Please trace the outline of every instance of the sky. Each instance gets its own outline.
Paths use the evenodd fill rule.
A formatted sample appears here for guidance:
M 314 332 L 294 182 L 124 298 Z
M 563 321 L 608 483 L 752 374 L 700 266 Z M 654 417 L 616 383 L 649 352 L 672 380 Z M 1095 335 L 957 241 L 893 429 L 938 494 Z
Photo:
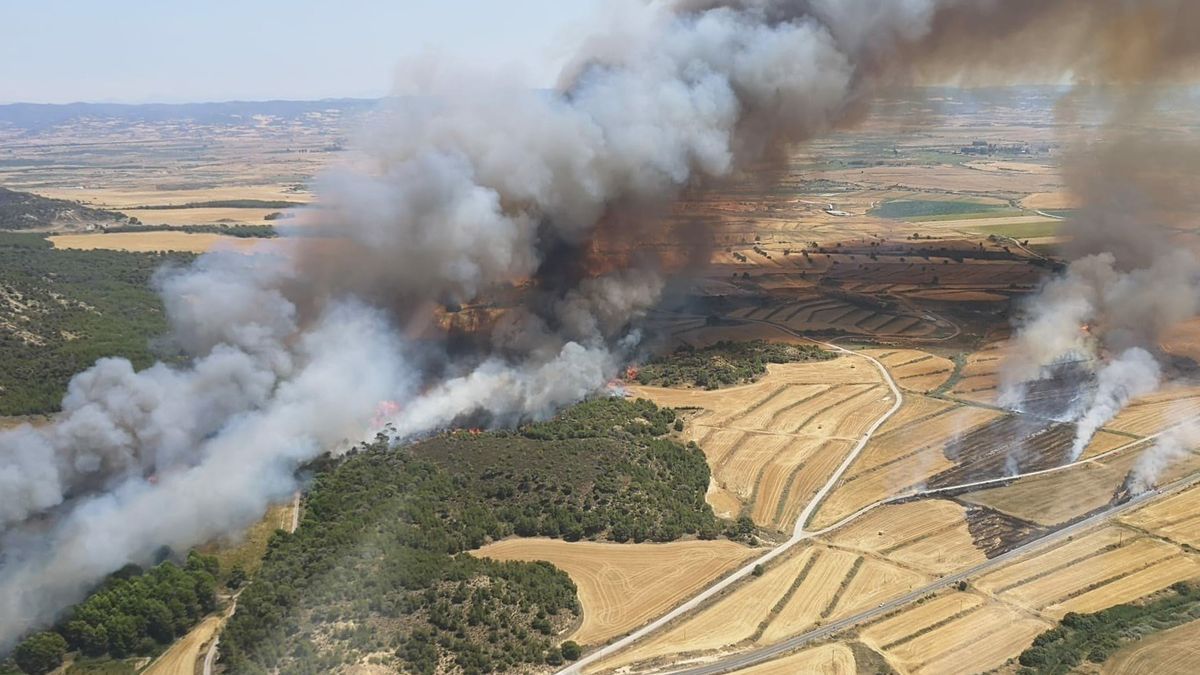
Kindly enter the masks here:
M 390 92 L 400 65 L 434 58 L 473 68 L 500 68 L 537 87 L 552 85 L 569 47 L 604 0 L 0 0 L 0 102 L 179 102 L 381 96 Z

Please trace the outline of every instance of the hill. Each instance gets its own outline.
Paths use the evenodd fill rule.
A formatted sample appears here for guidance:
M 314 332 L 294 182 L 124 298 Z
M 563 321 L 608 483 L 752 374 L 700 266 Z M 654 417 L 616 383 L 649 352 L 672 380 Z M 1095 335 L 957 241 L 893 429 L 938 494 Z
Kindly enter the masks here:
M 138 369 L 152 364 L 151 338 L 166 331 L 166 318 L 160 301 L 149 282 L 156 269 L 170 261 L 184 261 L 191 257 L 184 254 L 153 254 L 98 250 L 85 251 L 53 249 L 45 239 L 32 233 L 0 234 L 0 416 L 57 412 L 69 378 L 104 356 L 128 357 Z
M 92 226 L 99 227 L 127 222 L 128 218 L 121 213 L 93 208 L 71 201 L 43 197 L 33 193 L 18 191 L 0 187 L 0 231 L 41 231 L 82 230 Z
M 717 537 L 720 525 L 703 500 L 710 474 L 701 452 L 668 437 L 676 414 L 646 401 L 603 399 L 580 404 L 554 420 L 509 432 L 453 432 L 404 448 L 392 448 L 383 439 L 354 452 L 319 473 L 306 500 L 305 517 L 294 535 L 276 534 L 257 577 L 246 589 L 220 644 L 231 673 L 323 673 L 353 663 L 370 663 L 414 673 L 432 673 L 451 664 L 465 673 L 536 671 L 563 661 L 557 638 L 578 621 L 580 612 L 575 586 L 566 574 L 547 563 L 503 562 L 472 557 L 466 551 L 514 534 L 537 534 L 568 539 L 669 540 L 688 534 Z

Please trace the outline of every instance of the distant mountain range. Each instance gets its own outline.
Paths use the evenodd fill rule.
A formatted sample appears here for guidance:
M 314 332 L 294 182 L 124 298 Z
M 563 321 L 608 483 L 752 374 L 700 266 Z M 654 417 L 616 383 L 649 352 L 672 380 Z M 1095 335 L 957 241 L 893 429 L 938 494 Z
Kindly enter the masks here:
M 207 103 L 155 104 L 82 103 L 56 104 L 13 103 L 0 106 L 0 124 L 34 131 L 69 123 L 83 119 L 112 119 L 128 122 L 154 122 L 188 120 L 204 124 L 252 125 L 257 123 L 254 117 L 266 115 L 282 119 L 299 119 L 314 113 L 335 113 L 339 115 L 369 112 L 381 102 L 377 99 L 361 99 L 344 98 L 310 101 L 273 100 L 269 101 L 240 101 Z

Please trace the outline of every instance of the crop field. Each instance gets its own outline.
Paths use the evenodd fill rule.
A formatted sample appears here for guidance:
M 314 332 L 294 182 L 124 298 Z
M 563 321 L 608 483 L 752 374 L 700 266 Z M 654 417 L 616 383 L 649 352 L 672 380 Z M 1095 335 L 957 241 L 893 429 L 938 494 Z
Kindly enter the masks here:
M 1195 675 L 1196 663 L 1200 663 L 1200 621 L 1193 621 L 1142 639 L 1118 651 L 1103 664 L 1100 672 L 1104 675 Z
M 1155 503 L 1122 517 L 1122 521 L 1133 526 L 1186 545 L 1200 548 L 1200 488 L 1192 488 Z
M 876 434 L 814 516 L 811 526 L 815 530 L 830 525 L 871 503 L 926 485 L 930 477 L 952 468 L 954 464 L 944 453 L 945 445 L 959 435 L 999 417 L 1001 413 L 977 407 L 914 403 L 928 412 L 922 417 L 915 416 L 902 426 L 885 425 L 892 430 Z M 920 399 L 910 395 L 905 398 L 906 402 Z
M 965 507 L 947 500 L 922 500 L 878 508 L 849 525 L 829 535 L 829 540 L 838 546 L 873 553 L 902 564 L 936 574 L 942 574 L 985 561 L 986 555 L 975 546 L 968 524 Z
M 1010 515 L 1043 525 L 1056 525 L 1112 503 L 1122 486 L 1137 455 L 1132 452 L 1123 452 L 1100 461 L 1090 462 L 1052 473 L 1019 479 L 1009 484 L 964 494 L 959 498 L 965 501 L 989 507 Z M 1062 485 L 1071 485 L 1069 490 L 1062 489 Z
M 757 525 L 789 532 L 801 509 L 841 462 L 857 438 L 892 405 L 890 391 L 881 383 L 878 371 L 862 359 L 845 357 L 819 363 L 773 364 L 757 383 L 715 391 L 633 386 L 630 392 L 668 407 L 701 409 L 690 418 L 685 434 L 700 445 L 712 468 L 715 488 L 709 492 L 710 501 L 719 512 L 730 513 L 746 508 Z M 730 500 L 736 500 L 740 505 L 736 510 Z
M 206 233 L 190 233 L 170 231 L 151 231 L 147 232 L 128 232 L 93 234 L 70 234 L 47 237 L 56 248 L 63 248 L 85 250 L 103 249 L 142 252 L 175 251 L 201 253 L 217 249 L 239 251 L 246 251 L 261 245 L 269 246 L 269 240 L 235 237 Z
M 1123 576 L 1150 566 L 1178 554 L 1178 549 L 1168 544 L 1149 539 L 1130 536 L 1127 541 L 1115 548 L 1072 561 L 1064 566 L 1047 568 L 1013 586 L 993 589 L 1003 598 L 1032 610 L 1040 610 L 1054 604 L 1065 602 L 1074 593 L 1104 582 L 1110 578 Z M 978 583 L 985 588 L 989 586 L 985 577 Z
M 1138 435 L 1148 435 L 1158 432 L 1175 423 L 1200 416 L 1200 388 L 1192 387 L 1173 387 L 1133 402 L 1105 426 L 1109 428 Z
M 1012 210 L 1002 203 L 975 202 L 969 201 L 896 200 L 885 202 L 869 214 L 877 217 L 912 221 L 935 220 L 944 217 L 961 217 L 965 215 L 984 214 L 994 214 L 994 212 Z
M 763 575 L 741 585 L 704 609 L 698 611 L 674 626 L 635 644 L 630 648 L 597 663 L 585 672 L 608 672 L 627 665 L 674 655 L 715 650 L 747 640 L 754 636 L 762 622 L 768 619 L 776 603 L 793 585 L 796 578 L 806 566 L 814 549 L 805 548 L 772 565 Z
M 999 385 L 998 372 L 1004 357 L 1004 352 L 1001 346 L 993 346 L 966 356 L 965 365 L 960 369 L 959 378 L 950 392 L 954 396 L 971 401 L 988 404 L 994 403 L 998 394 L 997 389 Z
M 1004 222 L 996 222 L 1001 219 L 992 219 L 982 220 L 968 226 L 970 230 L 983 236 L 997 235 L 1009 237 L 1019 240 L 1023 240 L 1057 236 L 1062 225 L 1062 221 L 1037 217 L 1026 220 L 1011 219 Z
M 731 313 L 730 317 L 773 322 L 797 331 L 813 331 L 834 330 L 854 334 L 919 338 L 932 336 L 939 330 L 938 326 L 925 320 L 920 316 L 900 310 L 886 310 L 875 307 L 858 305 L 836 298 L 821 296 L 813 296 L 796 302 L 787 302 L 769 306 L 744 308 Z
M 860 637 L 868 644 L 880 650 L 891 649 L 956 618 L 974 610 L 984 604 L 985 599 L 977 594 L 954 591 L 947 591 L 933 598 L 863 627 L 860 631 Z
M 899 385 L 908 390 L 927 393 L 937 389 L 949 379 L 954 369 L 954 363 L 948 359 L 917 350 L 904 349 L 900 350 L 865 350 L 866 353 L 880 360 L 885 366 Z
M 771 644 L 814 627 L 818 623 L 854 614 L 928 582 L 929 577 L 880 560 L 824 546 L 813 546 L 805 548 L 768 568 L 763 575 L 737 586 L 715 602 L 657 635 L 595 665 L 589 672 L 607 672 L 632 666 L 632 673 L 665 661 L 675 663 L 734 646 Z
M 843 644 L 828 644 L 809 649 L 763 664 L 735 671 L 735 675 L 794 675 L 800 673 L 821 673 L 825 675 L 855 675 L 858 671 L 853 652 Z
M 1049 628 L 1051 624 L 1004 605 L 991 604 L 966 613 L 953 615 L 950 619 L 925 632 L 918 632 L 894 642 L 883 650 L 890 661 L 913 673 L 956 675 L 962 673 L 978 673 L 997 667 L 1027 647 L 1035 636 Z
M 691 541 L 662 544 L 619 544 L 538 539 L 507 539 L 474 551 L 474 555 L 505 561 L 514 560 L 526 561 L 545 560 L 566 572 L 576 584 L 583 609 L 583 622 L 569 637 L 584 645 L 602 644 L 659 616 L 735 568 L 757 552 L 753 549 L 727 541 Z

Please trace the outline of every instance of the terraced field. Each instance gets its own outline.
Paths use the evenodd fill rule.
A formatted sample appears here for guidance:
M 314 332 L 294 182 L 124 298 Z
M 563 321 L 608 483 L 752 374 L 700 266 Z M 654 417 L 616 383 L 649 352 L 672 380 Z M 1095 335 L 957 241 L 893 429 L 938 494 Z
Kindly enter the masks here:
M 863 551 L 912 568 L 933 574 L 943 574 L 983 562 L 988 558 L 983 551 L 976 547 L 967 520 L 965 507 L 947 500 L 924 500 L 878 508 L 827 537 L 830 542 L 840 547 Z
M 925 393 L 932 392 L 948 381 L 954 370 L 954 364 L 951 360 L 925 352 L 910 349 L 890 350 L 877 350 L 864 350 L 864 352 L 880 360 L 885 366 L 899 385 L 907 390 Z
M 922 317 L 901 308 L 882 305 L 861 305 L 836 297 L 813 295 L 799 300 L 790 300 L 765 306 L 744 308 L 730 313 L 729 318 L 769 321 L 800 332 L 823 331 L 832 330 L 853 334 L 910 338 L 924 338 L 936 336 L 942 332 L 939 326 Z
M 954 468 L 955 464 L 945 453 L 946 444 L 957 436 L 1001 417 L 1001 413 L 988 409 L 923 399 L 918 395 L 905 396 L 905 405 L 897 414 L 903 421 L 890 422 L 877 433 L 823 504 L 811 523 L 812 530 L 827 527 L 866 506 L 883 499 L 925 487 L 931 477 Z
M 762 574 L 736 588 L 706 607 L 628 649 L 590 666 L 584 672 L 599 673 L 620 669 L 630 672 L 648 672 L 668 663 L 674 666 L 690 661 L 703 660 L 714 654 L 772 644 L 820 624 L 854 614 L 927 583 L 931 577 L 878 559 L 822 545 L 802 547 L 773 564 Z
M 747 512 L 758 526 L 790 532 L 800 511 L 825 482 L 866 429 L 893 405 L 892 397 L 876 369 L 861 358 L 843 357 L 828 362 L 770 365 L 767 376 L 753 384 L 716 391 L 638 387 L 631 387 L 631 393 L 670 407 L 700 409 L 690 417 L 685 433 L 703 449 L 713 470 L 714 484 L 708 499 L 720 513 Z

